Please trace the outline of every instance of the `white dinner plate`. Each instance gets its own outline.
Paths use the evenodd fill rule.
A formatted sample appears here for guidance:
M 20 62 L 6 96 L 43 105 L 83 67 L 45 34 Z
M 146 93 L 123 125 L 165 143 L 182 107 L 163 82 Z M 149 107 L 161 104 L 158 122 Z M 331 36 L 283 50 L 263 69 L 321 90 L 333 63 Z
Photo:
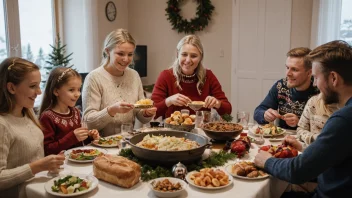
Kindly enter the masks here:
M 216 187 L 205 187 L 196 185 L 192 179 L 190 179 L 190 176 L 194 173 L 198 172 L 199 171 L 195 171 L 189 172 L 186 176 L 186 178 L 185 178 L 188 183 L 193 186 L 199 188 L 209 190 L 215 190 L 225 188 L 229 186 L 233 183 L 233 177 L 225 171 L 223 170 L 222 170 L 224 173 L 228 175 L 229 183 L 227 185 Z
M 97 178 L 91 175 L 77 174 L 69 174 L 71 175 L 80 177 L 80 178 L 88 180 L 92 182 L 90 188 L 86 190 L 71 194 L 66 194 L 55 192 L 53 192 L 51 188 L 54 184 L 54 180 L 57 180 L 63 178 L 68 175 L 63 176 L 59 176 L 50 180 L 47 182 L 46 182 L 44 187 L 46 191 L 47 192 L 52 195 L 63 197 L 71 197 L 80 195 L 85 194 L 95 189 L 97 186 L 99 182 Z
M 123 138 L 121 139 L 115 143 L 110 145 L 108 144 L 98 144 L 99 140 L 94 140 L 92 141 L 92 145 L 100 147 L 108 148 L 112 148 L 121 146 L 121 142 L 123 139 Z M 116 137 L 118 135 L 114 135 L 105 137 L 104 138 Z
M 103 153 L 103 154 L 107 154 L 107 150 L 100 148 L 98 148 L 90 146 L 85 146 L 83 147 L 78 147 L 70 149 L 66 151 L 65 151 L 64 155 L 65 153 L 66 158 L 70 161 L 78 163 L 84 163 L 93 162 L 94 160 L 95 159 L 89 160 L 81 160 L 71 159 L 70 156 L 70 152 L 71 154 L 72 150 L 76 150 L 81 149 L 81 150 L 88 149 L 96 149 Z
M 235 162 L 234 164 L 230 164 L 225 167 L 225 170 L 231 175 L 236 178 L 250 180 L 261 180 L 269 177 L 268 173 L 266 176 L 262 176 L 254 178 L 251 178 L 237 175 L 237 174 L 232 173 L 232 166 L 236 164 Z
M 251 127 L 248 129 L 249 133 L 250 134 L 256 136 L 260 136 L 260 135 L 255 133 L 256 129 L 260 126 L 258 125 L 253 125 L 255 126 Z M 279 134 L 271 135 L 273 134 L 263 134 L 263 137 L 274 137 L 284 135 L 286 132 L 286 130 L 280 127 L 278 128 L 280 128 L 284 131 L 283 132 Z

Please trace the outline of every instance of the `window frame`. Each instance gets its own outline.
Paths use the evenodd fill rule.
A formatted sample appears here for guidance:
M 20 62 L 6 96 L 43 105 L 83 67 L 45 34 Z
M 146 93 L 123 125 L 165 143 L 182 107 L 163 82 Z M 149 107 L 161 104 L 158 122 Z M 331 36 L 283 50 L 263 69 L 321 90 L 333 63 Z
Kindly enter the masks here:
M 7 52 L 7 56 L 10 57 L 22 57 L 21 40 L 21 30 L 20 25 L 19 8 L 19 4 L 18 0 L 3 0 L 4 8 L 4 16 L 5 32 Z M 57 27 L 56 18 L 57 20 L 56 6 L 57 0 L 51 0 L 52 8 L 52 14 L 53 12 L 52 19 L 53 32 L 52 39 L 52 45 L 53 43 L 54 45 L 57 32 Z

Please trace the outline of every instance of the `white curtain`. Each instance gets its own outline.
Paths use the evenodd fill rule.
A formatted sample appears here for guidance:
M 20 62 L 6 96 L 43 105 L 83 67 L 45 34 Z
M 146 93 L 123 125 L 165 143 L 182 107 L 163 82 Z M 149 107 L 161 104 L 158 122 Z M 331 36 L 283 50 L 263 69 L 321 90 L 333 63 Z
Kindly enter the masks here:
M 312 49 L 320 45 L 330 41 L 339 39 L 340 37 L 339 32 L 340 34 L 341 12 L 342 0 L 313 0 L 312 28 L 311 31 L 311 47 Z

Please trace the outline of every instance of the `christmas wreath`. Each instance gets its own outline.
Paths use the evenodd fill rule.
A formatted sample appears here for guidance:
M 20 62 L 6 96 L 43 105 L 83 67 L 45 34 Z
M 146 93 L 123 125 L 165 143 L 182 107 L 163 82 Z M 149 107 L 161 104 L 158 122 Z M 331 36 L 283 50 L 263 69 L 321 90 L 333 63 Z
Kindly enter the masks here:
M 187 19 L 183 19 L 180 15 L 180 11 L 179 4 L 182 0 L 168 0 L 167 5 L 169 6 L 165 9 L 167 18 L 170 22 L 173 28 L 179 32 L 189 33 L 193 33 L 197 31 L 201 31 L 207 26 L 209 21 L 211 20 L 211 16 L 214 9 L 214 6 L 212 5 L 210 0 L 197 0 L 198 5 L 196 15 L 197 16 L 189 21 Z

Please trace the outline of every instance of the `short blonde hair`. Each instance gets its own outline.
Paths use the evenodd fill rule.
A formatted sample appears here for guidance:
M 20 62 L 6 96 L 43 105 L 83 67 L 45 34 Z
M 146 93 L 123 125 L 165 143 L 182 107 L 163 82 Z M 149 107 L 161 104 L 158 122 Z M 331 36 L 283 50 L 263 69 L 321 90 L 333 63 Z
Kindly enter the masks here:
M 173 73 L 176 79 L 175 85 L 181 90 L 183 89 L 180 85 L 180 83 L 182 79 L 182 75 L 181 68 L 179 65 L 179 55 L 178 55 L 182 47 L 186 44 L 190 44 L 197 48 L 199 51 L 201 55 L 201 59 L 195 71 L 197 79 L 198 79 L 197 86 L 197 90 L 199 95 L 201 95 L 202 89 L 204 85 L 206 77 L 206 71 L 204 67 L 203 66 L 202 61 L 204 57 L 204 53 L 203 46 L 201 42 L 199 37 L 195 35 L 187 35 L 181 39 L 177 45 L 176 49 L 177 51 L 177 56 L 171 67 L 173 69 Z
M 304 47 L 297 47 L 299 48 L 294 48 L 288 51 L 286 55 L 288 57 L 302 58 L 304 63 L 304 67 L 308 70 L 312 68 L 312 62 L 307 57 L 308 55 L 311 51 L 311 49 Z
M 100 66 L 105 66 L 109 63 L 110 59 L 110 58 L 106 51 L 110 51 L 114 49 L 117 46 L 115 45 L 120 45 L 124 43 L 129 43 L 134 45 L 135 46 L 136 46 L 136 42 L 129 32 L 125 29 L 117 29 L 108 34 L 104 41 L 104 47 L 103 45 L 102 56 L 103 54 L 102 60 Z

